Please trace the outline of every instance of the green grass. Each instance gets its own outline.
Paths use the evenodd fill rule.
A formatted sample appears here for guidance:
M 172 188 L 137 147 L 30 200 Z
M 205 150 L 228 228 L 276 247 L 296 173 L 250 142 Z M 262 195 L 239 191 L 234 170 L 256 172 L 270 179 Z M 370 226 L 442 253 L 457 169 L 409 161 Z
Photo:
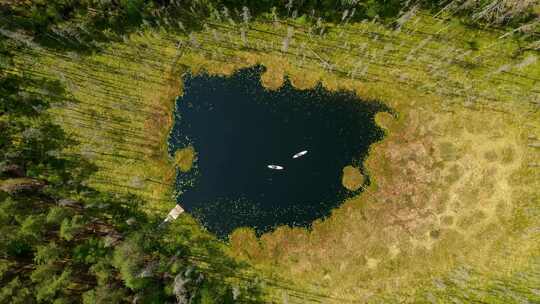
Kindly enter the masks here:
M 141 196 L 148 201 L 148 209 L 166 211 L 174 206 L 171 189 L 175 173 L 172 159 L 168 158 L 166 142 L 172 119 L 173 101 L 180 92 L 180 75 L 170 76 L 176 50 L 160 37 L 132 35 L 128 43 L 118 43 L 110 45 L 103 53 L 85 57 L 69 56 L 43 51 L 18 58 L 21 69 L 31 69 L 59 79 L 69 88 L 72 98 L 51 111 L 56 122 L 62 125 L 66 131 L 79 141 L 79 145 L 66 153 L 77 153 L 90 160 L 98 166 L 99 170 L 89 181 L 90 185 L 101 190 L 117 193 L 131 193 Z
M 538 258 L 540 235 L 533 229 L 539 225 L 539 170 L 528 164 L 540 162 L 539 150 L 528 145 L 530 135 L 540 135 L 540 114 L 534 103 L 538 97 L 539 64 L 521 65 L 536 53 L 519 48 L 529 42 L 502 38 L 500 33 L 471 29 L 450 20 L 443 21 L 423 15 L 413 18 L 399 33 L 372 22 L 341 25 L 327 24 L 327 35 L 310 34 L 307 24 L 261 21 L 248 24 L 208 23 L 204 30 L 187 36 L 171 36 L 163 31 L 149 30 L 126 37 L 126 42 L 110 44 L 103 53 L 85 57 L 65 56 L 45 51 L 17 57 L 21 70 L 29 68 L 59 79 L 69 87 L 73 99 L 53 110 L 56 121 L 80 141 L 80 145 L 65 153 L 77 153 L 99 165 L 99 170 L 90 180 L 90 184 L 98 189 L 120 193 L 133 193 L 146 199 L 148 211 L 163 213 L 174 205 L 172 194 L 175 172 L 174 161 L 167 155 L 166 138 L 171 125 L 175 96 L 181 94 L 180 74 L 187 71 L 229 75 L 238 68 L 259 63 L 268 67 L 261 80 L 268 89 L 280 87 L 286 74 L 298 88 L 309 88 L 320 82 L 330 90 L 351 89 L 364 99 L 381 101 L 393 108 L 397 117 L 377 115 L 376 121 L 386 129 L 386 139 L 372 146 L 365 164 L 372 183 L 361 195 L 347 201 L 327 218 L 315 221 L 310 229 L 281 227 L 257 239 L 250 229 L 239 229 L 225 247 L 232 256 L 247 262 L 266 278 L 264 284 L 274 301 L 339 303 L 384 301 L 397 302 L 437 301 L 442 304 L 480 290 L 486 293 L 473 294 L 475 299 L 495 302 L 499 282 L 512 282 L 519 273 L 531 279 L 513 289 L 526 288 L 538 270 L 538 264 L 530 263 Z M 181 220 L 201 238 L 210 238 L 187 216 Z M 455 283 L 454 276 L 464 268 L 475 280 Z M 283 43 L 290 26 L 294 33 L 285 51 Z M 538 297 L 526 290 L 525 294 L 531 301 Z

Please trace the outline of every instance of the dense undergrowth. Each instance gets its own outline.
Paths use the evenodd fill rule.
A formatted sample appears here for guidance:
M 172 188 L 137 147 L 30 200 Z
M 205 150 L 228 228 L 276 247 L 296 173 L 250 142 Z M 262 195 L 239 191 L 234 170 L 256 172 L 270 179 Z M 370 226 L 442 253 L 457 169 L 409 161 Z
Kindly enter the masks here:
M 125 301 L 198 303 L 245 302 L 457 302 L 503 303 L 539 300 L 540 275 L 538 222 L 540 217 L 539 120 L 538 8 L 533 2 L 489 1 L 420 2 L 406 6 L 400 1 L 290 1 L 273 8 L 273 2 L 195 1 L 189 7 L 180 2 L 126 1 L 104 6 L 84 1 L 72 2 L 1 4 L 0 53 L 1 100 L 0 219 L 0 302 L 108 303 Z M 387 130 L 387 139 L 373 147 L 366 163 L 374 182 L 362 195 L 346 202 L 328 218 L 314 223 L 311 229 L 280 227 L 258 239 L 250 229 L 240 229 L 231 236 L 230 244 L 219 243 L 186 214 L 169 226 L 157 228 L 166 211 L 173 207 L 172 188 L 176 168 L 165 147 L 176 96 L 182 93 L 181 73 L 202 71 L 226 75 L 239 68 L 259 63 L 269 68 L 261 82 L 270 89 L 279 87 L 287 74 L 297 88 L 310 88 L 320 81 L 328 88 L 352 90 L 364 98 L 382 101 L 397 111 L 398 119 L 378 115 L 377 122 Z

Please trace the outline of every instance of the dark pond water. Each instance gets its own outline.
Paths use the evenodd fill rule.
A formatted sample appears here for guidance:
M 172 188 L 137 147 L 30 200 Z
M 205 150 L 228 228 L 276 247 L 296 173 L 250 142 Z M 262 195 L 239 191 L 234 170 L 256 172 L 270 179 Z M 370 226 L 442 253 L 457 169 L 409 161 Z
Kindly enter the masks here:
M 369 145 L 383 138 L 383 132 L 375 124 L 373 118 L 376 112 L 386 110 L 380 103 L 359 101 L 355 95 L 347 92 L 329 92 L 319 86 L 311 90 L 297 90 L 287 81 L 279 91 L 268 91 L 260 84 L 260 76 L 265 68 L 258 66 L 241 70 L 230 77 L 222 77 L 203 75 L 185 77 L 184 95 L 177 100 L 174 126 L 170 135 L 169 148 L 171 155 L 177 149 L 192 144 L 197 152 L 197 160 L 191 172 L 177 174 L 178 203 L 199 220 L 210 231 L 221 237 L 225 237 L 237 227 L 247 226 L 255 228 L 258 233 L 265 232 L 278 225 L 307 226 L 314 220 L 325 216 L 345 199 L 356 194 L 346 190 L 341 183 L 342 167 L 352 164 L 360 166 L 367 153 Z M 304 150 L 309 151 L 306 155 L 293 159 L 293 155 Z M 282 166 L 284 170 L 271 170 L 268 165 Z

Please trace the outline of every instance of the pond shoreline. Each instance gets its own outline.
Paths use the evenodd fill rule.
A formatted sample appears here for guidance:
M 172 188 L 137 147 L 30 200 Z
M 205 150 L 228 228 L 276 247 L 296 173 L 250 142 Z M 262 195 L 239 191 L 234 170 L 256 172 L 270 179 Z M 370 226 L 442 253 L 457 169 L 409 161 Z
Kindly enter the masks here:
M 266 70 L 264 66 L 257 65 L 238 70 L 228 77 L 216 77 L 204 73 L 184 76 L 185 92 L 177 101 L 174 126 L 169 139 L 169 152 L 177 157 L 190 148 L 197 151 L 197 164 L 191 173 L 181 167 L 177 179 L 178 202 L 210 230 L 225 239 L 235 227 L 251 226 L 260 234 L 270 231 L 281 225 L 309 227 L 313 220 L 328 216 L 330 212 L 348 197 L 359 194 L 360 186 L 367 187 L 369 180 L 367 175 L 356 188 L 348 190 L 340 183 L 344 167 L 354 165 L 361 169 L 370 144 L 382 139 L 383 132 L 374 122 L 375 113 L 390 110 L 378 102 L 360 101 L 354 93 L 345 91 L 329 92 L 319 85 L 310 90 L 299 90 L 291 85 L 287 78 L 281 88 L 269 90 L 261 85 L 261 76 Z M 273 172 L 267 168 L 272 163 L 277 163 L 282 172 Z M 303 153 L 293 154 L 304 149 Z

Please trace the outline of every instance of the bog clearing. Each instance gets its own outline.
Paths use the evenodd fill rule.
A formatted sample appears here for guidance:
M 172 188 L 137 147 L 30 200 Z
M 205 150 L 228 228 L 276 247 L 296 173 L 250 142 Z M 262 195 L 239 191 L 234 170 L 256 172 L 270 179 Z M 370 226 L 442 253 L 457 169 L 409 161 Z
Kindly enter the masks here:
M 372 145 L 362 167 L 371 181 L 362 191 L 342 202 L 324 218 L 315 220 L 308 228 L 280 226 L 259 236 L 250 228 L 236 229 L 220 246 L 226 254 L 250 265 L 245 273 L 258 273 L 269 300 L 279 303 L 333 303 L 453 301 L 516 302 L 520 299 L 539 302 L 540 270 L 540 149 L 540 65 L 538 61 L 538 42 L 518 35 L 520 31 L 476 28 L 464 25 L 447 15 L 416 11 L 397 26 L 370 21 L 328 23 L 268 14 L 244 20 L 211 19 L 192 31 L 169 31 L 162 27 L 146 27 L 125 36 L 123 41 L 109 43 L 98 53 L 81 55 L 34 47 L 19 38 L 22 50 L 15 58 L 18 72 L 29 72 L 60 80 L 69 89 L 70 99 L 50 110 L 56 122 L 80 142 L 63 153 L 78 153 L 100 168 L 88 181 L 89 185 L 103 191 L 134 194 L 144 199 L 146 212 L 165 216 L 175 204 L 174 191 L 177 168 L 167 146 L 176 99 L 183 94 L 183 77 L 189 73 L 228 76 L 243 68 L 262 64 L 266 69 L 261 78 L 262 85 L 269 91 L 279 90 L 286 76 L 295 89 L 312 89 L 320 83 L 327 91 L 350 91 L 361 100 L 382 103 L 396 115 L 380 112 L 373 119 L 386 132 L 382 140 Z M 194 238 L 216 238 L 187 213 L 177 219 Z

